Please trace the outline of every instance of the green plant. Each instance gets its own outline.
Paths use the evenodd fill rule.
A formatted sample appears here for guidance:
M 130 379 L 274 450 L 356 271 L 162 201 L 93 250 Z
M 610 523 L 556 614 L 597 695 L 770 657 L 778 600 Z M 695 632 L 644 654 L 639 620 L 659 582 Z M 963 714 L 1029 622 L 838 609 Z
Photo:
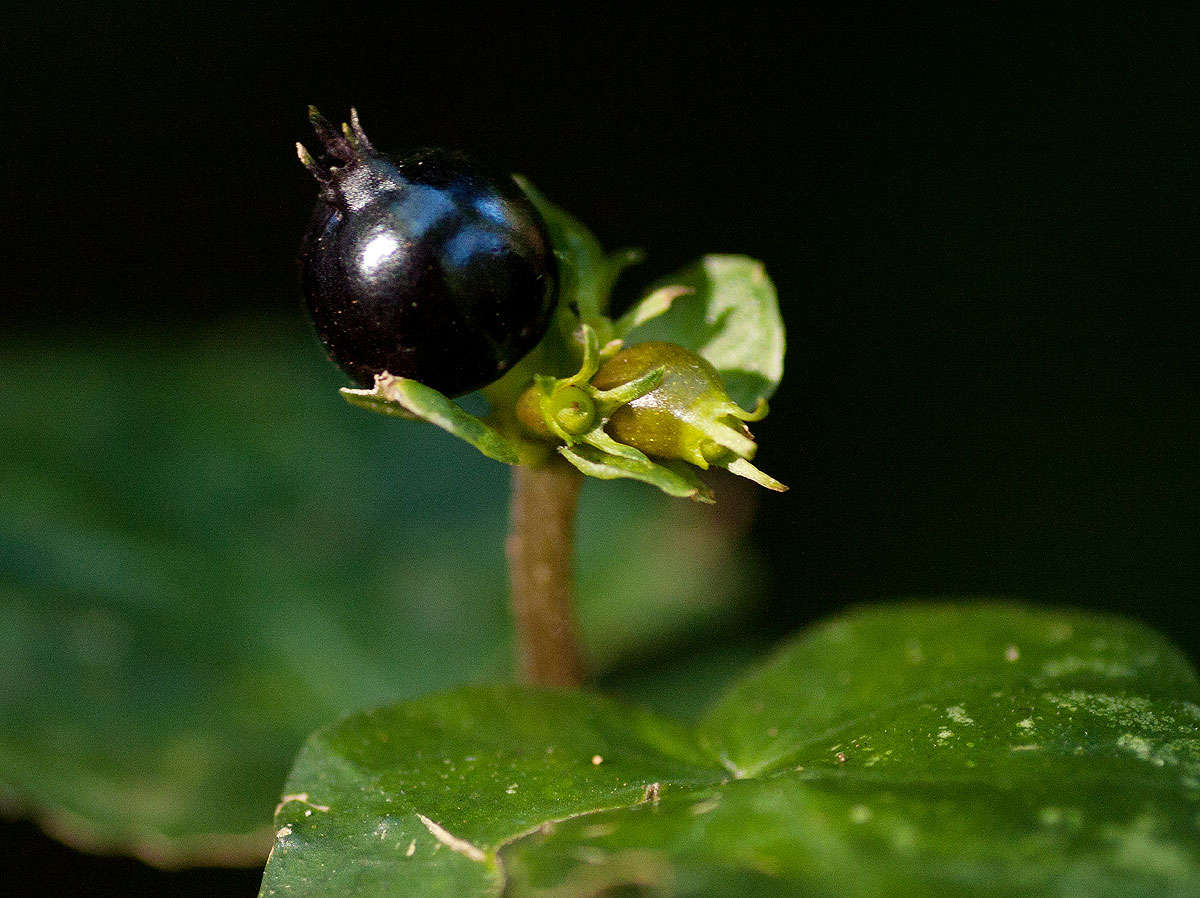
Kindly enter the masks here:
M 292 317 L 262 315 L 180 330 L 108 329 L 78 340 L 57 333 L 0 335 L 9 390 L 0 392 L 0 719 L 0 802 L 82 849 L 133 854 L 161 866 L 267 863 L 263 894 L 495 895 L 948 894 L 1193 895 L 1199 883 L 1200 687 L 1189 663 L 1159 635 L 1119 617 L 993 602 L 898 603 L 853 610 L 812 628 L 737 675 L 750 652 L 698 644 L 695 632 L 737 634 L 756 585 L 750 543 L 713 514 L 736 509 L 740 480 L 717 473 L 715 509 L 675 498 L 709 499 L 702 462 L 731 467 L 754 450 L 737 438 L 782 376 L 783 336 L 772 286 L 755 260 L 713 255 L 652 285 L 630 310 L 610 315 L 606 297 L 631 253 L 605 254 L 585 228 L 525 187 L 557 250 L 558 300 L 542 342 L 513 365 L 525 373 L 487 386 L 488 413 L 476 396 L 457 404 L 411 380 L 369 378 L 345 399 L 405 419 L 417 411 L 468 442 L 396 417 L 363 415 L 332 398 L 342 379 Z M 509 683 L 515 654 L 528 681 L 573 683 L 587 671 L 599 683 L 661 646 L 689 638 L 700 655 L 675 660 L 668 677 L 648 672 L 627 702 L 582 689 Z M 503 554 L 507 473 L 514 502 L 508 543 L 518 623 L 515 653 Z M 69 371 L 69 414 L 37 384 L 60 384 Z M 591 485 L 574 508 L 584 478 L 572 460 L 616 481 Z M 638 381 L 648 392 L 609 408 Z M 712 369 L 736 410 L 713 392 Z M 665 418 L 649 397 L 666 390 Z
M 1191 895 L 1200 888 L 1197 812 L 1200 692 L 1195 673 L 1174 648 L 1141 626 L 1107 616 L 966 603 L 889 606 L 852 612 L 802 635 L 736 681 L 690 726 L 588 693 L 507 686 L 466 688 L 354 715 L 314 733 L 301 753 L 286 788 L 261 894 L 274 895 L 1018 895 Z
M 711 503 L 713 494 L 691 468 L 717 466 L 779 492 L 787 488 L 750 463 L 757 448 L 744 422 L 761 420 L 782 374 L 784 337 L 773 286 L 759 263 L 740 257 L 712 256 L 661 286 L 616 320 L 608 316 L 609 294 L 619 273 L 639 256 L 631 250 L 607 255 L 587 229 L 524 181 L 503 185 L 460 157 L 435 150 L 398 158 L 377 153 L 353 113 L 339 133 L 311 106 L 310 119 L 326 150 L 324 166 L 298 143 L 299 158 L 322 185 L 313 225 L 304 241 L 305 283 L 315 323 L 334 360 L 367 388 L 342 388 L 346 401 L 385 415 L 423 419 L 460 438 L 491 459 L 514 466 L 513 529 L 509 542 L 511 593 L 522 669 L 532 683 L 577 685 L 584 679 L 570 596 L 573 515 L 579 484 L 563 463 L 592 478 L 642 480 L 670 495 Z M 480 386 L 490 409 L 482 419 L 453 402 L 434 383 L 455 392 Z M 677 339 L 623 347 L 654 320 L 679 321 Z M 363 271 L 362 257 L 381 239 L 388 239 L 395 261 Z M 557 258 L 556 279 L 540 256 L 542 231 L 547 230 Z M 738 401 L 728 395 L 722 372 L 743 385 Z M 558 297 L 552 324 L 542 312 L 546 297 Z M 505 373 L 490 382 L 478 378 L 486 370 Z M 527 337 L 534 331 L 543 336 L 533 347 Z M 418 296 L 422 284 L 430 284 L 430 296 Z M 435 383 L 416 379 L 424 371 Z
M 461 684 L 510 679 L 513 654 L 504 551 L 508 470 L 437 430 L 360 412 L 335 398 L 343 377 L 316 349 L 309 322 L 294 314 L 254 314 L 183 328 L 109 328 L 68 343 L 57 332 L 0 334 L 0 351 L 13 388 L 0 391 L 0 635 L 5 661 L 0 667 L 0 808 L 33 817 L 57 837 L 84 850 L 136 855 L 157 866 L 262 865 L 273 841 L 272 813 L 297 749 L 315 728 L 348 712 Z M 583 495 L 578 512 L 575 592 L 590 670 L 605 678 L 661 645 L 687 639 L 698 629 L 733 627 L 757 599 L 754 557 L 729 528 L 742 526 L 734 504 L 696 509 L 627 480 Z M 20 384 L 49 383 L 73 371 L 71 414 Z M 679 552 L 681 538 L 708 546 L 702 557 Z M 188 402 L 164 402 L 163 384 Z M 447 502 L 448 490 L 471 499 Z
M 607 315 L 607 293 L 632 254 L 606 255 L 584 227 L 523 184 L 550 229 L 563 277 L 561 307 L 543 342 L 484 392 L 490 413 L 478 419 L 426 384 L 379 371 L 371 388 L 342 390 L 348 401 L 376 411 L 430 421 L 513 468 L 512 599 L 527 686 L 474 686 L 352 715 L 313 734 L 298 758 L 277 812 L 275 841 L 261 894 L 448 895 L 1042 894 L 1065 895 L 1193 894 L 1200 883 L 1200 681 L 1174 647 L 1137 624 L 1101 615 L 1033 609 L 1010 603 L 897 604 L 850 613 L 804 634 L 732 684 L 696 722 L 681 722 L 574 689 L 584 672 L 572 636 L 569 584 L 573 504 L 580 480 L 560 459 L 592 478 L 644 480 L 671 496 L 712 501 L 693 469 L 717 465 L 775 490 L 784 487 L 749 463 L 756 449 L 743 422 L 760 419 L 782 372 L 783 335 L 772 286 L 758 262 L 714 255 L 661 284 L 615 321 Z

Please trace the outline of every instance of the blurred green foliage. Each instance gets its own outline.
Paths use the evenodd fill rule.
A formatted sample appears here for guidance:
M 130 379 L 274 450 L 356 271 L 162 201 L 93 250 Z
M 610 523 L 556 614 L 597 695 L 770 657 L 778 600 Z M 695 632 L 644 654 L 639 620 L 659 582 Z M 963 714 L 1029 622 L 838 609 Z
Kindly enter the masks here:
M 503 543 L 507 510 L 507 471 L 432 427 L 365 414 L 338 398 L 339 378 L 298 316 L 242 319 L 201 327 L 4 338 L 0 350 L 5 376 L 0 398 L 0 704 L 0 797 L 74 845 L 133 852 L 154 863 L 261 862 L 269 845 L 269 819 L 294 752 L 312 729 L 349 711 L 471 680 L 507 678 L 510 668 Z M 585 489 L 580 515 L 579 593 L 588 653 L 598 673 L 613 669 L 701 626 L 710 627 L 754 601 L 751 565 L 721 534 L 746 522 L 734 496 L 724 518 L 635 483 Z

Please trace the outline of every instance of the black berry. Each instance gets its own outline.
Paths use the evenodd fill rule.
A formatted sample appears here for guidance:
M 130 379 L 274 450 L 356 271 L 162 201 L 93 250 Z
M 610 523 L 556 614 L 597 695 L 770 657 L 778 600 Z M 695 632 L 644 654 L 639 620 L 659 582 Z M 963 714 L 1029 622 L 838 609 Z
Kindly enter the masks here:
M 316 330 L 332 359 L 361 386 L 370 387 L 376 374 L 383 372 L 418 380 L 453 397 L 496 381 L 539 342 L 549 326 L 557 301 L 556 265 L 544 221 L 511 177 L 487 171 L 459 153 L 429 148 L 398 157 L 375 152 L 352 111 L 351 125 L 337 131 L 313 109 L 310 116 L 325 151 L 317 161 L 299 144 L 300 158 L 322 185 L 301 255 L 303 289 Z

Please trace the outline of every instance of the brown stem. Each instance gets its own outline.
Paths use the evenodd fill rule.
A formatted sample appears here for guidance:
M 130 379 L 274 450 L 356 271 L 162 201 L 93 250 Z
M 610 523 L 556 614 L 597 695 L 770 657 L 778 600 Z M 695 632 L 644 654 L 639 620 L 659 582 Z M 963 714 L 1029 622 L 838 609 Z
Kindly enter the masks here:
M 513 467 L 510 532 L 507 543 L 512 605 L 516 627 L 518 659 L 524 680 L 539 685 L 579 686 L 584 676 L 572 603 L 572 565 L 575 513 L 582 475 L 565 463 L 557 460 L 546 467 L 534 468 L 521 465 Z

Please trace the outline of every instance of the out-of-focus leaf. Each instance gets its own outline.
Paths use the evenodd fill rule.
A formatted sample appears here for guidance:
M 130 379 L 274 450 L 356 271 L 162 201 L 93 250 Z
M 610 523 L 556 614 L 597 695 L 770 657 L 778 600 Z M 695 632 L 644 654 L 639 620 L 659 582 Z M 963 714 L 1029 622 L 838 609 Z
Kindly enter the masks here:
M 595 894 L 920 896 L 929 895 L 1185 896 L 1200 891 L 1200 683 L 1183 657 L 1160 636 L 1130 621 L 1081 613 L 1036 611 L 1013 605 L 908 604 L 858 611 L 813 629 L 731 686 L 694 728 L 599 697 L 513 687 L 469 688 L 352 716 L 311 736 L 289 780 L 261 895 L 591 895 Z
M 718 369 L 731 397 L 745 409 L 753 409 L 759 399 L 769 399 L 782 379 L 785 348 L 785 333 L 774 287 L 760 261 L 740 255 L 706 255 L 693 265 L 661 280 L 653 291 L 618 322 L 618 331 L 629 342 L 665 341 L 679 344 L 701 355 Z
M 261 863 L 270 845 L 270 816 L 296 750 L 311 729 L 348 711 L 468 681 L 508 677 L 510 648 L 503 552 L 509 472 L 430 425 L 363 414 L 337 397 L 342 381 L 298 317 L 221 323 L 201 330 L 6 337 L 0 344 L 0 654 L 0 801 L 11 812 L 30 814 L 72 845 L 136 853 L 153 863 Z M 681 508 L 634 485 L 606 484 L 581 496 L 578 572 L 580 611 L 590 659 L 600 672 L 689 630 L 729 616 L 750 575 L 746 560 L 704 535 L 721 527 L 708 509 Z M 712 547 L 700 560 L 687 551 L 689 533 Z

